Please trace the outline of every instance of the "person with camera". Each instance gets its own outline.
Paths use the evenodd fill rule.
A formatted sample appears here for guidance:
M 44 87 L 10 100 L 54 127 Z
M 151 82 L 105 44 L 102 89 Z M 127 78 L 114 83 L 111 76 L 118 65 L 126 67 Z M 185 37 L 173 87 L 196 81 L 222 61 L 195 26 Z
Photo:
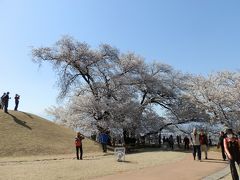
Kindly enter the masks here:
M 77 132 L 77 136 L 75 138 L 76 154 L 77 160 L 80 160 L 78 159 L 82 160 L 83 153 L 82 142 L 83 138 L 84 140 L 84 136 L 79 132 Z M 79 151 L 80 153 L 80 159 L 79 156 Z
M 8 91 L 5 96 L 4 96 L 2 100 L 3 102 L 4 107 L 2 108 L 4 108 L 4 112 L 7 113 L 8 113 L 8 109 L 9 99 L 11 99 L 9 96 L 10 93 Z
M 14 110 L 17 111 L 19 103 L 20 95 L 16 94 L 15 97 L 15 106 Z

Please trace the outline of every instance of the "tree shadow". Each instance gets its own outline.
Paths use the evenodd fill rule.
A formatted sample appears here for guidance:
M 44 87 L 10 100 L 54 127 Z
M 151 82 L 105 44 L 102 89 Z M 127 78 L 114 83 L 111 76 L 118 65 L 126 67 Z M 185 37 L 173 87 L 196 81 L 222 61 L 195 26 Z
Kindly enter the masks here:
M 8 113 L 13 119 L 16 123 L 30 130 L 32 130 L 32 128 L 30 126 L 26 125 L 26 122 L 19 119 L 13 115 L 9 113 Z

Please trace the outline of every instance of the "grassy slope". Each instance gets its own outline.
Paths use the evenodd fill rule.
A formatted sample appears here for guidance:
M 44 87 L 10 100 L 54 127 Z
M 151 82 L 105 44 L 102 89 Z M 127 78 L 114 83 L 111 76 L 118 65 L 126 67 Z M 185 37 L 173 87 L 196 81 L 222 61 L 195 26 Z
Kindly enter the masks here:
M 66 154 L 75 153 L 74 140 L 75 132 L 70 129 L 57 125 L 38 116 L 23 112 L 11 111 L 7 114 L 0 110 L 0 157 L 11 156 L 20 156 L 39 155 Z M 100 152 L 100 148 L 98 144 L 86 138 L 83 142 L 83 147 L 85 152 Z

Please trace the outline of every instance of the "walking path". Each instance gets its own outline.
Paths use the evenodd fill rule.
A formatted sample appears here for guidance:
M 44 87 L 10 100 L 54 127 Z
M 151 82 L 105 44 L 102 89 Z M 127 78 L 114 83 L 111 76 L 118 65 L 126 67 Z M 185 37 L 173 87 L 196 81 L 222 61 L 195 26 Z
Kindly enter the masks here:
M 158 179 L 167 180 L 171 180 L 175 179 L 182 180 L 191 180 L 204 179 L 208 180 L 219 179 L 226 175 L 227 175 L 228 171 L 226 171 L 228 165 L 227 161 L 220 160 L 221 154 L 214 152 L 209 152 L 209 160 L 202 160 L 201 162 L 196 160 L 194 161 L 191 153 L 187 154 L 182 160 L 168 163 L 153 167 L 149 168 L 145 168 L 140 170 L 137 170 L 115 174 L 94 179 L 95 180 L 124 180 L 128 179 L 135 180 L 160 180 Z M 222 172 L 217 174 L 216 172 Z M 209 176 L 213 174 L 215 176 Z M 222 170 L 225 169 L 225 171 Z

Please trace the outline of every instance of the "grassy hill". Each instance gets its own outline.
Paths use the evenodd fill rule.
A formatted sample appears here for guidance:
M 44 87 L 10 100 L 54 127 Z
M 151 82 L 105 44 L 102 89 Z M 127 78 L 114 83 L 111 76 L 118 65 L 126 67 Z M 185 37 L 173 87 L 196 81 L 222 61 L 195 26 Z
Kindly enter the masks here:
M 76 133 L 72 130 L 61 126 L 35 115 L 23 112 L 15 111 L 9 111 L 9 115 L 0 110 L 0 157 L 13 156 L 18 156 L 41 155 L 47 155 L 66 154 L 75 153 L 74 136 L 75 138 Z M 100 146 L 96 143 L 86 138 L 85 138 L 83 142 L 83 146 L 84 152 L 100 152 Z

